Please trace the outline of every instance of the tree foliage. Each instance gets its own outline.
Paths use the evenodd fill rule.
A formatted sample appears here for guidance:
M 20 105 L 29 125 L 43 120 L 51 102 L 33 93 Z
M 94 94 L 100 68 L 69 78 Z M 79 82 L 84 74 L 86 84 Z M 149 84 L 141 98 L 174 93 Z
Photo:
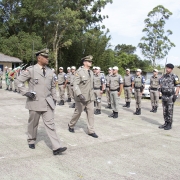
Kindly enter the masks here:
M 142 30 L 145 34 L 146 35 L 141 38 L 141 42 L 137 45 L 141 48 L 142 53 L 145 57 L 153 62 L 153 65 L 155 65 L 156 61 L 165 58 L 168 54 L 168 53 L 171 48 L 171 47 L 175 47 L 175 44 L 170 41 L 169 37 L 172 33 L 172 31 L 170 30 L 165 31 L 165 24 L 166 22 L 172 14 L 169 10 L 165 8 L 161 5 L 158 6 L 153 9 L 153 10 L 148 13 L 148 18 L 144 20 L 145 26 L 146 27 Z

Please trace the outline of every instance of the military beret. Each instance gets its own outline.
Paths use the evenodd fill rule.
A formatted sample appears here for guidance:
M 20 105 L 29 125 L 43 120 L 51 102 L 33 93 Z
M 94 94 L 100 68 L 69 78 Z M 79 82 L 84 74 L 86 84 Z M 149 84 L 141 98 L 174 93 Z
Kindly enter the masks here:
M 35 53 L 36 57 L 37 56 L 41 55 L 47 57 L 49 56 L 49 49 L 45 48 L 46 49 L 43 49 Z
M 174 67 L 174 65 L 170 63 L 165 65 L 167 66 L 166 67 L 170 68 L 171 69 L 175 68 Z
M 93 61 L 92 58 L 93 60 L 93 56 L 91 55 L 89 55 L 81 59 L 81 61 Z

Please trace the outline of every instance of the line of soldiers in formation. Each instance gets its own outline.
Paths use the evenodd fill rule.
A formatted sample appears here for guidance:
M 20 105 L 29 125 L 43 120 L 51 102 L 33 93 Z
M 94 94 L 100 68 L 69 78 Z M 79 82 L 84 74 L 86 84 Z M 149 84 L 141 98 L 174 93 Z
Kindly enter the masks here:
M 135 115 L 141 115 L 141 99 L 144 89 L 145 78 L 141 74 L 142 70 L 137 69 L 135 77 L 130 74 L 130 69 L 126 69 L 126 74 L 123 79 L 118 72 L 118 67 L 116 66 L 108 69 L 108 74 L 105 78 L 100 72 L 100 67 L 93 67 L 93 73 L 90 69 L 94 58 L 90 55 L 81 59 L 83 66 L 77 70 L 74 66 L 68 69 L 69 74 L 65 74 L 62 67 L 60 67 L 58 76 L 49 68 L 47 67 L 48 63 L 48 49 L 44 49 L 35 53 L 37 58 L 37 64 L 29 67 L 19 75 L 15 81 L 21 94 L 27 97 L 26 106 L 29 111 L 28 130 L 28 144 L 30 149 L 35 149 L 35 143 L 37 136 L 37 130 L 40 117 L 41 115 L 45 126 L 45 128 L 52 144 L 53 154 L 56 155 L 60 154 L 66 150 L 66 147 L 62 147 L 56 133 L 56 130 L 54 120 L 54 110 L 58 100 L 56 93 L 56 84 L 58 84 L 60 96 L 60 100 L 59 105 L 64 105 L 65 98 L 64 97 L 65 88 L 68 87 L 68 101 L 73 101 L 73 105 L 70 107 L 75 107 L 73 115 L 68 125 L 69 132 L 74 133 L 75 129 L 74 128 L 81 115 L 84 110 L 87 115 L 87 121 L 88 135 L 94 138 L 98 138 L 98 136 L 95 132 L 94 127 L 94 114 L 101 114 L 101 100 L 103 92 L 106 91 L 108 106 L 106 107 L 112 109 L 112 113 L 108 117 L 118 118 L 119 105 L 118 98 L 121 94 L 124 87 L 125 99 L 126 103 L 124 107 L 130 108 L 131 96 L 132 90 L 134 89 L 136 104 L 136 108 Z M 159 80 L 158 71 L 154 69 L 150 82 L 150 87 L 152 107 L 151 112 L 157 112 L 159 97 L 159 92 L 162 92 L 162 100 L 164 119 L 165 123 L 158 127 L 167 130 L 171 129 L 173 117 L 173 107 L 178 95 L 180 85 L 179 78 L 172 73 L 174 66 L 171 64 L 166 64 L 166 73 Z M 94 101 L 96 105 L 96 109 L 94 113 Z M 25 82 L 28 82 L 28 89 L 25 85 Z

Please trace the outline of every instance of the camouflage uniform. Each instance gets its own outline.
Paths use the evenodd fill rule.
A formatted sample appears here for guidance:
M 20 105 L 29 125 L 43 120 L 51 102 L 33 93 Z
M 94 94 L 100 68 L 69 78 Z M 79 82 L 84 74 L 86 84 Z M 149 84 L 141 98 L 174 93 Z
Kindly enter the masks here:
M 175 94 L 175 87 L 179 87 L 180 85 L 179 78 L 175 74 L 169 73 L 171 74 L 166 74 L 161 77 L 160 82 L 161 89 L 162 95 L 162 102 L 163 110 L 164 120 L 166 124 L 167 122 L 172 124 L 173 120 L 173 110 L 174 104 L 173 97 Z

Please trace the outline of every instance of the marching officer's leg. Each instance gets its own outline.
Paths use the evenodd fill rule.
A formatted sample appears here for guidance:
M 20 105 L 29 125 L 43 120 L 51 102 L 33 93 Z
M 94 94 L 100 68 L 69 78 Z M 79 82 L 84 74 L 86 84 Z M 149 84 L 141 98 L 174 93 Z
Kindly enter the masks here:
M 85 104 L 84 104 L 80 102 L 76 101 L 75 106 L 75 110 L 71 120 L 69 124 L 69 130 L 70 132 L 74 132 L 74 127 L 77 122 L 78 121 L 81 114 L 85 107 Z M 93 110 L 94 111 L 94 107 Z M 92 113 L 94 114 L 94 112 Z
M 28 144 L 35 144 L 36 139 L 37 135 L 37 131 L 40 117 L 41 116 L 41 112 L 31 111 L 30 109 L 29 113 L 28 128 L 27 132 L 28 136 L 28 140 L 27 138 Z
M 52 110 L 48 105 L 47 107 L 47 112 L 45 112 L 42 114 L 42 118 L 45 126 L 46 131 L 49 137 L 52 144 L 52 149 L 55 150 L 59 149 L 61 147 L 59 139 L 56 133 L 56 130 L 54 120 L 54 110 Z
M 87 102 L 86 110 L 87 114 L 88 123 L 86 124 L 88 124 L 88 128 L 89 134 L 95 133 L 94 128 L 94 112 L 93 114 L 94 108 L 93 101 L 89 101 L 91 102 Z

